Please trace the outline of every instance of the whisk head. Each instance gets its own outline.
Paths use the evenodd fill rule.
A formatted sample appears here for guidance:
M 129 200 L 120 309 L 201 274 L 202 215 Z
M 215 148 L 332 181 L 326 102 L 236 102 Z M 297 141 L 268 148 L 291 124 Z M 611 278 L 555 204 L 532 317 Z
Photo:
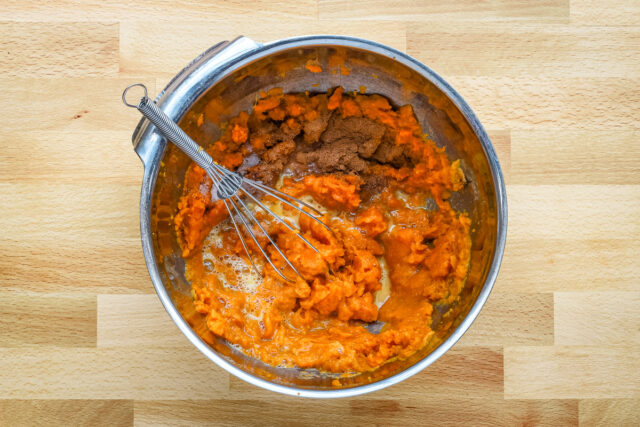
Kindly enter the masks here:
M 122 94 L 123 103 L 128 106 L 137 109 L 154 124 L 159 132 L 175 144 L 192 159 L 195 163 L 206 171 L 213 181 L 215 188 L 214 197 L 223 201 L 251 264 L 257 273 L 260 274 L 254 262 L 236 217 L 259 249 L 261 253 L 278 274 L 286 281 L 293 282 L 290 278 L 286 277 L 261 246 L 250 225 L 255 224 L 268 239 L 287 264 L 298 276 L 303 277 L 273 240 L 242 199 L 241 195 L 245 196 L 301 239 L 318 254 L 320 252 L 301 234 L 299 229 L 295 228 L 277 215 L 257 198 L 252 193 L 262 192 L 297 210 L 325 227 L 332 233 L 334 232 L 317 217 L 323 214 L 308 204 L 282 192 L 246 178 L 215 163 L 208 153 L 191 138 L 147 96 L 147 89 L 143 84 L 137 83 L 127 87 Z M 127 101 L 126 96 L 129 90 L 134 87 L 141 87 L 145 93 L 137 105 Z
M 252 255 L 242 230 L 252 239 L 262 255 L 280 277 L 286 281 L 291 282 L 296 281 L 284 275 L 281 268 L 278 268 L 259 242 L 253 230 L 253 225 L 257 226 L 290 268 L 300 277 L 302 276 L 298 269 L 294 266 L 252 212 L 241 196 L 245 196 L 263 211 L 268 214 L 303 241 L 306 245 L 317 253 L 320 253 L 318 249 L 302 235 L 300 229 L 292 225 L 275 213 L 258 198 L 253 194 L 261 192 L 296 210 L 320 224 L 333 234 L 331 228 L 319 219 L 323 214 L 309 204 L 283 192 L 244 177 L 217 164 L 213 163 L 206 171 L 213 181 L 215 190 L 214 197 L 223 201 L 228 213 L 246 254 L 254 270 L 260 275 L 260 272 L 254 263 Z

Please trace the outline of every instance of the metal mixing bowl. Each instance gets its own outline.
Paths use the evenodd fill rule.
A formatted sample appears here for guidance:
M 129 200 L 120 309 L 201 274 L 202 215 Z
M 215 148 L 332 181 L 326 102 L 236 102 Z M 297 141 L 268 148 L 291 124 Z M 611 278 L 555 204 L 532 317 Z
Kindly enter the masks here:
M 333 376 L 310 370 L 271 367 L 246 356 L 208 331 L 201 315 L 195 312 L 190 294 L 190 286 L 184 278 L 184 265 L 170 218 L 175 212 L 189 159 L 155 132 L 155 128 L 143 118 L 133 134 L 133 144 L 144 165 L 140 210 L 142 244 L 147 266 L 157 294 L 172 319 L 189 340 L 216 364 L 239 378 L 263 388 L 287 394 L 311 397 L 346 397 L 374 391 L 402 381 L 434 362 L 454 344 L 470 326 L 488 297 L 497 275 L 505 244 L 507 221 L 507 212 L 504 183 L 496 155 L 487 134 L 467 104 L 443 79 L 423 64 L 398 51 L 371 41 L 342 36 L 308 36 L 261 44 L 243 37 L 213 46 L 190 64 L 169 83 L 156 100 L 165 113 L 176 121 L 198 142 L 206 146 L 217 139 L 221 132 L 217 124 L 253 106 L 258 91 L 280 86 L 286 92 L 323 91 L 341 84 L 348 91 L 366 86 L 367 93 L 378 93 L 387 97 L 397 106 L 411 104 L 426 133 L 454 159 L 460 158 L 469 183 L 464 190 L 452 195 L 451 202 L 455 209 L 468 212 L 472 221 L 472 254 L 468 279 L 459 302 L 451 306 L 440 306 L 435 309 L 432 325 L 436 335 L 425 347 L 407 360 L 390 362 L 373 371 L 342 379 L 340 388 L 331 387 Z M 329 57 L 336 54 L 345 58 L 349 74 L 345 75 L 328 66 Z M 312 73 L 303 67 L 309 59 L 319 61 L 323 69 L 321 73 Z M 206 117 L 218 116 L 200 126 L 194 124 L 207 107 Z M 220 106 L 212 112 L 207 106 L 212 100 Z

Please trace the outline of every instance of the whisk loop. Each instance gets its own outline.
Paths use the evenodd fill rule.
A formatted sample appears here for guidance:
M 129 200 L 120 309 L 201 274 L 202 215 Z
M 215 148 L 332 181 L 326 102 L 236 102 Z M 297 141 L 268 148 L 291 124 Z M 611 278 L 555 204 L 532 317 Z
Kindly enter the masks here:
M 309 247 L 319 254 L 319 250 L 301 234 L 300 230 L 276 214 L 256 196 L 252 193 L 261 192 L 296 210 L 317 222 L 333 234 L 332 229 L 319 219 L 323 214 L 309 204 L 283 192 L 247 178 L 216 163 L 206 151 L 193 140 L 147 96 L 147 89 L 142 83 L 136 83 L 125 88 L 122 98 L 124 104 L 137 110 L 153 124 L 160 133 L 185 153 L 211 177 L 213 183 L 212 196 L 215 200 L 222 200 L 249 260 L 254 270 L 260 275 L 244 235 L 248 235 L 253 241 L 262 255 L 278 275 L 284 280 L 290 282 L 295 282 L 283 273 L 284 266 L 279 269 L 259 241 L 253 227 L 257 227 L 285 262 L 298 276 L 303 277 L 282 251 L 242 198 L 247 197 L 258 207 L 298 237 Z M 141 87 L 144 93 L 137 104 L 129 103 L 126 97 L 129 90 L 135 87 Z

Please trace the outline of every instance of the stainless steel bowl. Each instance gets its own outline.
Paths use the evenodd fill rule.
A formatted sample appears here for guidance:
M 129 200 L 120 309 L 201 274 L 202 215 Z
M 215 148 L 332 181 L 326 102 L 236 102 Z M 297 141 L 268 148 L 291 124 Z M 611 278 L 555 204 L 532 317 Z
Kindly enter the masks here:
M 189 159 L 165 141 L 145 119 L 140 122 L 133 135 L 133 144 L 144 165 L 140 208 L 142 244 L 148 270 L 159 298 L 176 325 L 193 344 L 217 365 L 243 380 L 266 389 L 291 395 L 327 398 L 353 396 L 381 389 L 404 380 L 430 365 L 449 349 L 471 325 L 487 299 L 497 276 L 506 240 L 507 212 L 504 182 L 496 155 L 487 134 L 470 108 L 454 89 L 428 67 L 401 52 L 377 43 L 357 38 L 337 36 L 307 36 L 260 44 L 244 37 L 214 45 L 181 71 L 158 96 L 157 103 L 197 141 L 207 146 L 221 134 L 215 120 L 196 127 L 196 120 L 212 100 L 225 105 L 217 113 L 221 121 L 251 107 L 258 91 L 280 86 L 285 92 L 324 91 L 339 84 L 352 91 L 366 85 L 367 93 L 380 93 L 398 105 L 411 104 L 425 131 L 455 159 L 459 157 L 470 184 L 463 191 L 453 194 L 451 200 L 454 208 L 468 212 L 472 220 L 472 254 L 469 276 L 459 302 L 437 310 L 432 323 L 436 336 L 426 347 L 407 360 L 391 362 L 374 371 L 343 379 L 341 388 L 331 387 L 332 376 L 309 370 L 271 367 L 244 355 L 208 331 L 202 317 L 195 312 L 190 295 L 190 286 L 184 278 L 184 265 L 172 226 L 171 216 L 175 211 Z M 343 56 L 351 73 L 344 75 L 327 66 L 328 58 L 336 54 Z M 308 59 L 319 60 L 324 72 L 314 74 L 303 68 Z

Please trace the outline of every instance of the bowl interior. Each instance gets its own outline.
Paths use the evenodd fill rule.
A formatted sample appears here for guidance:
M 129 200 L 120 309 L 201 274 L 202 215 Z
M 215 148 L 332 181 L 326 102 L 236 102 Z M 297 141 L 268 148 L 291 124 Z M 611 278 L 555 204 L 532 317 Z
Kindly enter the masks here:
M 367 93 L 376 93 L 386 96 L 397 106 L 411 104 L 426 133 L 454 159 L 461 159 L 462 167 L 469 182 L 465 189 L 452 195 L 451 202 L 455 209 L 468 212 L 472 221 L 472 254 L 467 282 L 458 302 L 450 306 L 437 307 L 433 319 L 434 338 L 427 346 L 406 360 L 390 362 L 374 371 L 340 379 L 343 387 L 354 387 L 378 381 L 403 371 L 424 358 L 448 338 L 468 313 L 484 284 L 494 255 L 496 245 L 497 215 L 495 189 L 487 156 L 477 136 L 462 113 L 444 93 L 423 75 L 390 57 L 353 47 L 323 45 L 291 48 L 256 59 L 207 84 L 210 88 L 187 111 L 180 124 L 193 139 L 205 147 L 216 141 L 220 134 L 220 124 L 244 110 L 250 110 L 261 90 L 279 87 L 286 92 L 323 92 L 340 84 L 348 91 L 360 90 L 364 85 Z M 171 219 L 176 210 L 186 169 L 191 161 L 170 143 L 165 151 L 156 182 L 151 204 L 151 226 L 156 261 L 165 287 L 182 316 L 200 337 L 230 363 L 251 374 L 275 383 L 314 390 L 331 389 L 331 381 L 335 376 L 311 370 L 272 367 L 244 355 L 208 331 L 203 317 L 195 311 L 190 294 L 190 286 L 184 278 L 184 261 L 181 257 Z M 323 72 L 313 73 L 304 67 L 308 60 L 319 61 Z M 203 126 L 196 124 L 202 115 Z

